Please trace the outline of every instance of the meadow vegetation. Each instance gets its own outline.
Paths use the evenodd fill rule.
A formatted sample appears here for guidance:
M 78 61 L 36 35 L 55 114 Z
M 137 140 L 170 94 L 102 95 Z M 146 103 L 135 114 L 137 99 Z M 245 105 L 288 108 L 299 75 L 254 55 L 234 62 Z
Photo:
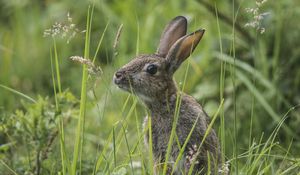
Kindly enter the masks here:
M 107 0 L 77 1 L 0 0 L 0 174 L 117 174 L 153 174 L 153 163 L 151 150 L 145 149 L 143 137 L 146 131 L 142 129 L 143 118 L 148 112 L 138 98 L 120 90 L 111 82 L 115 71 L 137 55 L 143 53 L 152 53 L 156 50 L 162 29 L 174 16 L 183 15 L 189 19 L 189 33 L 203 27 L 206 33 L 195 51 L 176 73 L 175 78 L 181 90 L 195 97 L 211 117 L 216 116 L 213 125 L 220 139 L 223 162 L 230 163 L 231 174 L 300 174 L 300 31 L 300 1 L 290 0 L 279 1 L 263 0 L 250 1 L 242 0 L 223 1 L 193 0 L 189 1 L 171 0 L 162 0 L 141 1 L 134 0 L 112 1 Z

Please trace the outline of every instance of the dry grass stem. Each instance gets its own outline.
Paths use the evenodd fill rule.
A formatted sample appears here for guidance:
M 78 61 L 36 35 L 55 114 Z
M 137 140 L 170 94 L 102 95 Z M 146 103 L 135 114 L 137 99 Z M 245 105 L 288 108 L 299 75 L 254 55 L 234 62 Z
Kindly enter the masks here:
M 114 51 L 114 55 L 116 56 L 118 54 L 117 49 L 117 45 L 118 47 L 120 37 L 122 32 L 123 26 L 123 24 L 121 24 L 118 29 L 117 34 L 114 41 L 113 47 Z

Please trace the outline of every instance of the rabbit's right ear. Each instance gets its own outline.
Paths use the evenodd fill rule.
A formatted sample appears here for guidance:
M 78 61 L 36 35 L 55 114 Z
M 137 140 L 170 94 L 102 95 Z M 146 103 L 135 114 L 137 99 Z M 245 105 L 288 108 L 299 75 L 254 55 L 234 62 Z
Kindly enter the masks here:
M 167 53 L 166 59 L 168 64 L 167 68 L 169 72 L 173 74 L 176 71 L 183 61 L 185 61 L 192 53 L 200 41 L 205 31 L 204 29 L 200 29 L 196 31 L 179 39 L 170 49 L 168 55 Z
M 165 57 L 169 51 L 169 50 L 176 41 L 183 36 L 186 35 L 187 29 L 187 20 L 185 17 L 181 16 L 177 16 L 165 27 L 164 31 L 161 36 L 159 46 L 156 53 L 157 54 L 163 57 Z

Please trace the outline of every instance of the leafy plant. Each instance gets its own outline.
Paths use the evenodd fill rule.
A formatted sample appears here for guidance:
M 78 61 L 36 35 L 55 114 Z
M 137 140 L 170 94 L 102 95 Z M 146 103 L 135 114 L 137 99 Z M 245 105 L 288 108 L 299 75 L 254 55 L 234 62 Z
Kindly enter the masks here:
M 49 157 L 53 156 L 53 149 L 58 136 L 58 125 L 60 120 L 67 122 L 74 116 L 78 115 L 78 101 L 72 93 L 68 91 L 58 94 L 58 101 L 61 107 L 61 111 L 57 111 L 53 101 L 47 97 L 43 98 L 39 96 L 35 103 L 22 101 L 22 109 L 18 109 L 14 113 L 2 118 L 1 132 L 1 136 L 6 140 L 5 144 L 1 147 L 3 161 L 5 159 L 9 166 L 16 167 L 16 171 L 19 173 L 40 174 L 48 173 L 53 170 L 45 163 Z M 58 161 L 55 165 L 56 169 L 61 166 Z

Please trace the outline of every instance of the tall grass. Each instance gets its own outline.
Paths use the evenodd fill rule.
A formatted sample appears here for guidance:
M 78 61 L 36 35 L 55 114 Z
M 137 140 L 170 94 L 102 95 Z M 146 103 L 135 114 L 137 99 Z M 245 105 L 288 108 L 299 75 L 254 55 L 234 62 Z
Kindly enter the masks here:
M 225 142 L 225 120 L 224 107 L 222 106 L 220 114 L 220 128 L 219 133 L 221 145 L 221 159 L 222 164 L 225 164 L 225 149 L 226 151 Z M 222 61 L 221 63 L 220 70 L 220 90 L 219 88 L 220 96 L 219 94 L 220 101 L 223 101 L 224 99 L 224 94 L 225 78 L 225 74 L 226 68 L 225 70 L 226 63 Z M 219 45 L 221 57 L 223 54 L 223 48 L 222 41 L 221 30 L 219 22 L 217 5 L 215 4 L 216 21 L 217 25 L 219 40 Z
M 0 171 L 9 174 L 23 174 L 28 171 L 34 173 L 33 152 L 29 145 L 36 142 L 21 143 L 13 133 L 12 119 L 20 123 L 16 118 L 18 112 L 10 114 L 5 105 L 15 104 L 9 108 L 21 108 L 24 114 L 35 111 L 26 111 L 26 107 L 18 107 L 23 103 L 39 103 L 35 90 L 43 96 L 50 96 L 49 103 L 53 98 L 55 109 L 55 115 L 59 117 L 57 123 L 58 135 L 46 160 L 41 162 L 42 173 L 64 174 L 153 174 L 156 166 L 153 159 L 151 117 L 141 104 L 137 98 L 115 89 L 111 82 L 113 72 L 137 54 L 154 51 L 164 24 L 175 15 L 185 15 L 195 22 L 195 28 L 204 25 L 207 30 L 199 49 L 188 59 L 193 59 L 175 75 L 176 80 L 182 81 L 181 91 L 194 92 L 196 98 L 212 116 L 208 131 L 214 127 L 218 132 L 222 153 L 222 163 L 230 162 L 232 174 L 297 174 L 300 168 L 299 151 L 299 135 L 297 128 L 299 114 L 297 82 L 297 72 L 293 66 L 297 64 L 297 48 L 292 47 L 297 44 L 287 46 L 292 50 L 284 50 L 291 39 L 290 35 L 283 31 L 288 20 L 297 22 L 289 13 L 283 15 L 284 2 L 279 2 L 275 5 L 267 4 L 266 9 L 270 8 L 276 12 L 267 20 L 277 19 L 274 26 L 266 22 L 266 35 L 258 35 L 241 26 L 246 22 L 244 8 L 250 6 L 252 2 L 240 1 L 210 3 L 213 12 L 199 1 L 188 2 L 172 1 L 152 1 L 146 6 L 141 2 L 129 0 L 122 2 L 95 2 L 95 6 L 89 7 L 86 15 L 86 2 L 80 2 L 76 5 L 68 1 L 54 4 L 48 13 L 55 14 L 52 10 L 58 7 L 63 9 L 76 6 L 77 19 L 85 22 L 86 29 L 84 45 L 80 37 L 72 44 L 68 45 L 55 38 L 51 41 L 50 58 L 51 68 L 47 73 L 48 60 L 35 60 L 36 56 L 40 58 L 48 57 L 49 49 L 42 45 L 33 47 L 29 53 L 23 43 L 29 42 L 25 31 L 32 31 L 32 21 L 37 21 L 38 28 L 44 28 L 36 15 L 46 21 L 47 15 L 43 16 L 36 5 L 34 11 L 28 11 L 29 17 L 18 8 L 18 13 L 13 16 L 17 23 L 11 23 L 13 30 L 0 35 L 0 77 L 9 74 L 9 78 L 1 79 L 0 90 L 1 104 L 0 109 L 1 115 L 0 138 Z M 99 81 L 91 89 L 87 86 L 90 81 L 86 65 L 82 65 L 82 71 L 62 59 L 84 50 L 84 58 L 91 59 L 93 63 L 100 64 L 103 71 Z M 59 97 L 68 87 L 80 98 L 79 113 L 67 122 L 62 116 L 68 112 Z M 176 142 L 176 119 L 174 120 L 172 132 L 169 142 L 166 161 L 163 165 L 162 174 L 166 174 L 172 142 Z M 123 30 L 119 37 L 118 54 L 110 56 L 117 52 L 112 47 L 112 41 L 120 24 L 124 24 Z M 181 147 L 179 155 L 174 163 L 175 167 L 179 165 L 179 160 L 184 157 L 183 153 L 191 133 Z M 42 75 L 38 75 L 35 69 L 29 70 L 26 62 L 35 62 Z M 148 115 L 148 126 L 143 131 L 141 124 L 144 115 Z M 30 36 L 30 43 L 42 43 L 37 34 Z M 149 147 L 144 146 L 143 139 L 145 133 L 149 134 Z M 177 118 L 181 99 L 179 94 L 176 105 L 175 119 Z M 286 69 L 295 74 L 280 79 Z M 296 8 L 296 2 L 287 0 L 285 5 Z M 245 38 L 254 37 L 255 46 Z M 246 31 L 250 35 L 245 37 L 242 33 Z M 205 86 L 209 88 L 203 92 L 201 88 Z M 95 54 L 90 54 L 91 49 L 95 49 Z M 52 81 L 41 81 L 50 77 Z M 136 7 L 136 11 L 132 13 L 132 7 Z M 218 85 L 217 92 L 212 91 Z M 73 109 L 78 107 L 70 106 L 68 108 Z M 0 32 L 4 31 L 2 24 Z M 17 47 L 8 43 L 15 43 Z M 197 77 L 193 76 L 196 71 Z M 89 93 L 92 89 L 93 95 Z M 229 25 L 226 19 L 230 20 Z M 77 92 L 75 87 L 79 87 Z
M 82 153 L 84 137 L 84 128 L 85 118 L 86 108 L 87 82 L 88 74 L 87 69 L 87 65 L 83 65 L 82 72 L 81 94 L 80 105 L 80 112 L 78 120 L 78 123 L 76 131 L 76 137 L 75 141 L 73 157 L 71 173 L 72 175 L 76 175 L 78 158 L 80 158 L 80 160 L 79 169 L 81 173 L 81 167 Z M 94 7 L 92 7 L 92 11 L 89 7 L 87 16 L 86 33 L 85 42 L 84 57 L 85 59 L 89 59 L 90 51 L 90 46 L 89 48 L 90 42 L 90 37 L 92 21 Z
M 35 102 L 37 101 L 27 95 L 23 93 L 11 88 L 4 85 L 0 84 L 0 87 L 8 91 L 12 92 L 12 93 L 22 97 L 28 100 L 33 103 L 37 103 Z

